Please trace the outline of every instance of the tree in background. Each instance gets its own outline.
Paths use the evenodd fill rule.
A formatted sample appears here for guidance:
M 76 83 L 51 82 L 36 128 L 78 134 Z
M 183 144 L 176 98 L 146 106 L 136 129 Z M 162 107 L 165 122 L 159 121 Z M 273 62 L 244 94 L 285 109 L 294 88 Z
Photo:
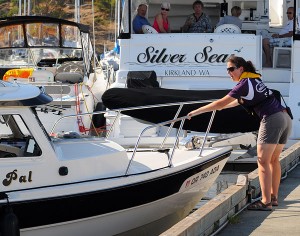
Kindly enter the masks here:
M 64 11 L 64 7 L 74 5 L 74 0 L 31 0 L 31 4 L 30 15 L 39 15 L 63 18 L 69 17 L 69 15 Z M 19 11 L 19 0 L 0 0 L 0 5 L 5 5 L 6 9 L 1 8 L 0 13 L 1 17 L 4 17 L 18 15 Z M 99 11 L 103 13 L 107 17 L 112 17 L 112 14 L 114 14 L 114 8 L 115 4 L 115 0 L 94 0 L 95 11 Z M 87 4 L 91 4 L 92 0 L 80 0 L 81 5 Z M 24 13 L 23 5 L 22 3 L 22 8 L 21 12 Z

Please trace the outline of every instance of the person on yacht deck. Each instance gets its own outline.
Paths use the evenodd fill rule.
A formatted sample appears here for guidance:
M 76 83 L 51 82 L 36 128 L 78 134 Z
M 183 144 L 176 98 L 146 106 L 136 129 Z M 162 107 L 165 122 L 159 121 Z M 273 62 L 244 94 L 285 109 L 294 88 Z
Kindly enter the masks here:
M 161 5 L 161 13 L 157 14 L 155 17 L 153 27 L 158 33 L 169 33 L 171 32 L 170 28 L 170 24 L 168 18 L 168 13 L 170 9 L 170 3 L 166 2 L 163 2 Z
M 213 29 L 211 25 L 211 21 L 209 17 L 204 13 L 203 12 L 204 5 L 202 2 L 202 1 L 197 0 L 193 3 L 192 7 L 193 6 L 194 13 L 188 16 L 184 25 L 182 28 L 182 32 L 193 33 L 208 33 L 213 31 Z
M 146 17 L 147 9 L 148 8 L 146 4 L 143 3 L 139 5 L 137 9 L 137 14 L 134 19 L 132 23 L 133 25 L 133 29 L 134 33 L 139 34 L 143 34 L 142 26 L 144 25 L 148 25 L 151 26 L 151 25 Z
M 287 24 L 284 26 L 278 34 L 274 34 L 269 38 L 264 38 L 263 41 L 263 49 L 265 53 L 265 67 L 272 67 L 271 52 L 271 47 L 281 46 L 286 47 L 290 47 L 291 45 L 291 38 L 293 35 L 293 27 L 294 11 L 294 7 L 288 7 L 286 15 L 287 13 L 288 20 Z
M 241 16 L 242 11 L 240 7 L 236 6 L 235 6 L 231 8 L 231 16 L 226 16 L 222 17 L 216 26 L 217 27 L 224 24 L 232 24 L 237 25 L 241 30 L 242 26 L 242 21 L 243 20 L 239 19 L 240 14 Z

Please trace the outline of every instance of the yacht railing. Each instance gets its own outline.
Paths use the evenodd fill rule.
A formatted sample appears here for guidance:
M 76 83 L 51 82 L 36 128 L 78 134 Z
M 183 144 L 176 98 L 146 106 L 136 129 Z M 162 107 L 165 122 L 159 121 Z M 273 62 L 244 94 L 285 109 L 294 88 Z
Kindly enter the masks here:
M 177 133 L 175 140 L 173 144 L 172 151 L 171 155 L 168 155 L 169 162 L 167 166 L 172 167 L 172 160 L 177 146 L 179 141 L 179 136 L 183 128 L 184 123 L 188 116 L 178 117 L 184 105 L 190 104 L 207 103 L 215 100 L 199 100 L 197 101 L 180 102 L 174 103 L 160 104 L 141 106 L 116 109 L 109 110 L 109 112 L 116 112 L 117 114 L 113 121 L 111 126 L 106 135 L 108 139 L 121 113 L 125 111 L 133 110 L 146 109 L 158 107 L 164 107 L 178 105 L 179 107 L 173 119 L 156 124 L 150 125 L 144 128 L 140 133 L 134 146 L 133 153 L 126 170 L 125 175 L 128 175 L 128 172 L 131 166 L 139 146 L 141 140 L 143 135 L 147 130 L 164 126 L 169 125 L 169 127 L 163 140 L 158 150 L 163 150 L 164 144 L 170 134 L 170 132 L 176 122 L 181 122 L 179 127 Z M 89 116 L 99 114 L 103 114 L 108 111 L 97 111 L 95 112 L 85 113 L 72 115 L 68 115 L 60 117 L 54 124 L 50 132 L 54 134 L 55 128 L 60 121 L 67 118 L 75 118 L 88 115 Z M 211 126 L 215 116 L 216 111 L 213 111 L 206 131 L 204 137 L 201 147 L 199 149 L 199 157 L 201 157 Z

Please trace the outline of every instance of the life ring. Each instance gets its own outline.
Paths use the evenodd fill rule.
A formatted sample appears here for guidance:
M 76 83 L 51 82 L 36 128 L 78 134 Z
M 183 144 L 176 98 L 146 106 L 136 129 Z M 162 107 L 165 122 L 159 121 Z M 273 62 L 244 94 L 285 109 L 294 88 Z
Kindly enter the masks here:
M 147 25 L 143 25 L 142 28 L 143 33 L 146 34 L 157 34 L 158 32 L 151 26 Z
M 6 72 L 3 77 L 4 82 L 5 81 L 9 81 L 10 79 L 10 77 L 15 78 L 28 79 L 32 74 L 34 70 L 34 68 L 21 68 L 19 69 L 13 69 L 6 71 Z

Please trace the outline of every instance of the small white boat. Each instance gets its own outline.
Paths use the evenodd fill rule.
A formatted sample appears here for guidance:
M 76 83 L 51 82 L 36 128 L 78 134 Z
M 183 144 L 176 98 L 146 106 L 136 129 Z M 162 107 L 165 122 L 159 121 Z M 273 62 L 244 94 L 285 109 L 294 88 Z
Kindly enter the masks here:
M 95 137 L 83 136 L 73 132 L 49 136 L 36 114 L 37 107 L 45 105 L 53 100 L 45 93 L 43 87 L 38 87 L 28 84 L 22 84 L 0 81 L 0 170 L 1 186 L 0 203 L 1 235 L 44 236 L 56 235 L 67 236 L 83 236 L 130 234 L 140 235 L 143 231 L 155 235 L 159 234 L 187 215 L 205 194 L 218 176 L 232 151 L 232 147 L 214 148 L 208 148 L 203 145 L 201 149 L 192 149 L 178 148 L 178 138 L 171 149 L 140 149 L 137 142 L 135 149 L 127 150 L 118 144 L 103 137 Z M 185 118 L 179 118 L 178 121 L 184 122 Z M 163 124 L 174 122 L 168 121 Z

